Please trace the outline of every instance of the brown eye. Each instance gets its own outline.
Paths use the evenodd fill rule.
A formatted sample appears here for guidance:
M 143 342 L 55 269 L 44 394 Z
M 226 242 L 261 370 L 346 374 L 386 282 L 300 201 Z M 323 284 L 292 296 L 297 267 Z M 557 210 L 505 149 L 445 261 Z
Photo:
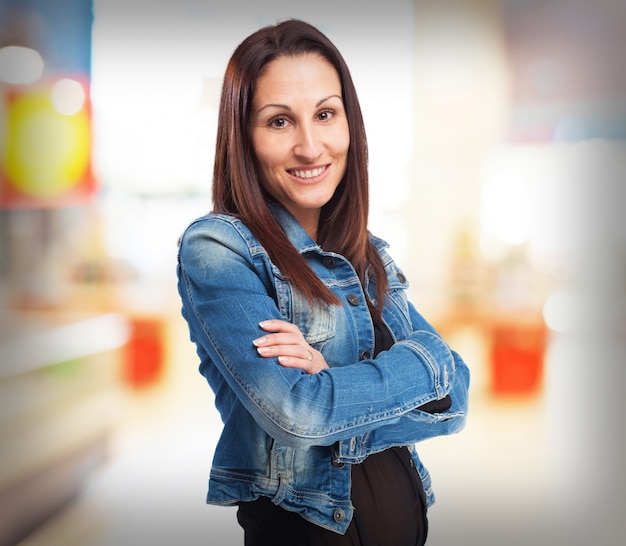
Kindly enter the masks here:
M 330 120 L 333 117 L 334 113 L 332 110 L 324 110 L 318 114 L 318 119 L 321 121 L 326 121 Z
M 287 119 L 283 117 L 278 117 L 271 120 L 270 119 L 269 126 L 271 127 L 279 129 L 286 127 L 288 123 Z

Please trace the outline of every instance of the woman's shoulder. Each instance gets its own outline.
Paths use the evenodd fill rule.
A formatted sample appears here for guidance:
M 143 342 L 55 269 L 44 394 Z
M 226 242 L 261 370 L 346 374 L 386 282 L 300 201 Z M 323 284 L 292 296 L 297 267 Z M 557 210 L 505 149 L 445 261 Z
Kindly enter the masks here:
M 388 242 L 385 240 L 372 234 L 371 232 L 368 232 L 369 238 L 371 243 L 378 252 L 380 252 L 386 249 L 390 246 Z
M 181 240 L 197 235 L 204 236 L 218 236 L 221 234 L 235 234 L 239 233 L 248 234 L 252 234 L 241 220 L 234 216 L 222 213 L 211 212 L 197 218 L 190 222 L 183 232 Z
M 185 229 L 180 237 L 179 246 L 184 247 L 194 246 L 199 243 L 203 245 L 212 244 L 229 247 L 234 249 L 243 245 L 252 253 L 258 252 L 261 247 L 261 245 L 244 223 L 238 218 L 228 214 L 211 212 L 197 218 L 192 221 Z
M 369 235 L 371 243 L 379 255 L 383 263 L 384 267 L 391 271 L 395 274 L 401 273 L 400 269 L 389 251 L 391 245 L 385 240 L 381 238 L 375 236 L 370 233 Z

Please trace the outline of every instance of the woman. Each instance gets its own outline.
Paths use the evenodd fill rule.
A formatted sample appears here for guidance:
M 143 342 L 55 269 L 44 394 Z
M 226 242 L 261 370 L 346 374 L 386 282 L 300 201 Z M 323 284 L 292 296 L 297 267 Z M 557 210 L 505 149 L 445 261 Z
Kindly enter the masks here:
M 407 278 L 386 252 L 386 243 L 367 233 L 368 187 L 366 139 L 357 94 L 343 58 L 327 37 L 305 22 L 292 20 L 256 31 L 237 47 L 226 69 L 220 107 L 213 184 L 213 212 L 189 225 L 180 242 L 178 273 L 182 310 L 201 361 L 200 370 L 211 386 L 224 426 L 213 460 L 207 503 L 238 506 L 238 521 L 245 531 L 245 545 L 423 545 L 427 532 L 426 509 L 433 501 L 429 475 L 419 460 L 414 443 L 462 429 L 466 417 L 469 369 L 406 299 Z

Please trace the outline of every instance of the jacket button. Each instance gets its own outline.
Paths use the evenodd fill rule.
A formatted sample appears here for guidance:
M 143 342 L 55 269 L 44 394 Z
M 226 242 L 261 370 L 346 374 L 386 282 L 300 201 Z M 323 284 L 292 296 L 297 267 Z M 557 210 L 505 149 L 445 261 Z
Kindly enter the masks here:
M 355 306 L 359 305 L 360 301 L 358 296 L 355 294 L 349 294 L 347 297 L 348 302 L 352 305 Z
M 323 258 L 323 264 L 328 268 L 334 268 L 336 264 L 336 262 L 334 258 L 326 256 L 326 257 Z
M 334 511 L 333 517 L 335 522 L 340 523 L 344 521 L 345 519 L 345 514 L 343 510 L 342 509 L 338 509 Z
M 397 276 L 397 278 L 401 283 L 405 283 L 406 282 L 406 278 L 404 274 L 400 272 L 398 272 L 396 276 Z
M 371 358 L 371 354 L 370 351 L 365 350 L 360 356 L 360 360 L 366 360 Z

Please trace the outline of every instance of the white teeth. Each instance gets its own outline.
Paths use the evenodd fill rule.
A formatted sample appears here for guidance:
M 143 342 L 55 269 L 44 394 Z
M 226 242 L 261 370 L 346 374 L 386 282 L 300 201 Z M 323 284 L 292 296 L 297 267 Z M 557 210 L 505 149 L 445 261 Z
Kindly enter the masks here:
M 320 168 L 312 170 L 303 171 L 301 170 L 297 170 L 291 171 L 294 176 L 305 179 L 312 178 L 320 175 L 325 169 L 324 167 L 320 167 Z

